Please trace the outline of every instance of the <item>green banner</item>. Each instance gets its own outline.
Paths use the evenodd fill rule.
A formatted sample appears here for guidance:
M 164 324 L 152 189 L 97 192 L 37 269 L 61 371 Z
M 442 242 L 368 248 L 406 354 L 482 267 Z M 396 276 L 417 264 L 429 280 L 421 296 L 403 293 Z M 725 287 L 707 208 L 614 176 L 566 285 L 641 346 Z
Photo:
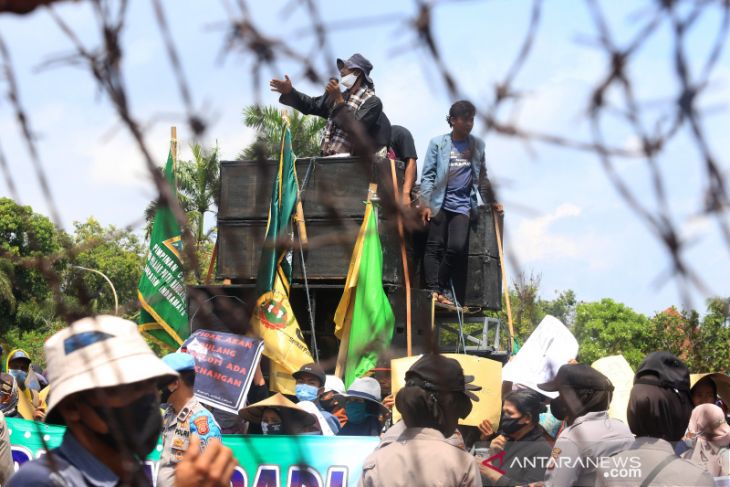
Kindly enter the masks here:
M 364 460 L 380 441 L 377 437 L 267 436 L 251 435 L 223 435 L 223 444 L 231 448 L 240 465 L 235 471 L 230 483 L 232 487 L 355 487 L 359 481 Z M 14 461 L 18 466 L 43 454 L 46 448 L 53 448 L 60 445 L 65 428 L 14 418 L 7 418 Z M 158 461 L 161 443 L 148 459 L 146 469 L 151 479 L 156 479 Z
M 138 287 L 138 297 L 141 307 L 139 320 L 140 330 L 170 348 L 177 349 L 189 335 L 189 328 L 181 253 L 182 247 L 181 230 L 170 207 L 160 205 L 156 210 L 150 240 L 150 246 L 147 260 Z M 170 151 L 164 172 L 166 181 L 170 186 L 173 196 L 177 194 L 173 159 Z

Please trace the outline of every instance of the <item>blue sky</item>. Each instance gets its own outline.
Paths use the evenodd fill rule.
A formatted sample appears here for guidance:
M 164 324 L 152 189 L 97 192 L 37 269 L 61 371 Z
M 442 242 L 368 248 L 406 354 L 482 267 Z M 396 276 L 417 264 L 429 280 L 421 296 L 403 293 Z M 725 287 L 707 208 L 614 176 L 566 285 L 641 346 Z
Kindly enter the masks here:
M 542 274 L 542 294 L 548 298 L 569 287 L 586 302 L 609 296 L 647 314 L 680 302 L 675 283 L 667 277 L 669 261 L 664 248 L 618 197 L 595 156 L 561 148 L 532 144 L 490 134 L 486 139 L 489 175 L 498 188 L 507 213 L 506 249 L 519 260 L 523 272 Z M 21 96 L 38 139 L 39 150 L 66 228 L 92 215 L 105 224 L 141 228 L 142 212 L 154 194 L 139 152 L 119 125 L 107 99 L 97 91 L 88 73 L 74 66 L 37 70 L 49 57 L 70 52 L 70 45 L 45 11 L 24 17 L 2 16 L 0 30 L 11 52 L 21 86 Z M 325 21 L 335 26 L 339 20 L 378 16 L 379 20 L 355 29 L 356 21 L 334 31 L 330 37 L 333 54 L 342 58 L 361 51 L 375 65 L 372 75 L 391 121 L 411 128 L 420 154 L 425 151 L 429 138 L 449 130 L 443 119 L 452 101 L 405 22 L 415 13 L 415 2 L 372 1 L 365 4 L 321 1 Z M 312 94 L 323 90 L 305 81 L 299 67 L 281 61 L 276 72 L 265 71 L 261 86 L 253 86 L 250 57 L 233 52 L 220 59 L 224 38 L 225 2 L 163 1 L 196 106 L 212 122 L 203 143 L 219 143 L 224 159 L 230 159 L 254 137 L 241 123 L 241 109 L 259 97 L 263 103 L 276 104 L 278 98 L 268 91 L 268 78 L 289 73 L 296 87 Z M 527 95 L 519 106 L 504 111 L 526 128 L 588 140 L 589 127 L 585 112 L 590 91 L 606 72 L 604 55 L 591 44 L 595 31 L 584 2 L 560 0 L 545 3 L 544 15 L 531 56 L 515 85 Z M 447 2 L 434 9 L 435 33 L 448 67 L 459 79 L 465 95 L 481 106 L 490 100 L 493 84 L 504 76 L 519 48 L 529 17 L 531 2 L 521 0 Z M 135 117 L 151 124 L 145 139 L 161 165 L 166 157 L 170 125 L 177 125 L 183 159 L 191 136 L 184 125 L 184 112 L 149 1 L 133 0 L 123 43 L 125 76 Z M 684 236 L 695 242 L 686 255 L 714 294 L 730 295 L 726 271 L 730 266 L 729 253 L 714 222 L 699 214 L 705 181 L 698 156 L 685 131 L 677 137 L 659 161 L 667 178 L 672 213 Z M 638 97 L 652 109 L 648 117 L 659 117 L 676 88 L 669 56 L 671 39 L 665 25 L 640 51 L 630 67 Z M 290 39 L 298 51 L 314 57 L 319 67 L 329 69 L 311 36 L 300 34 L 308 19 L 303 8 L 284 14 L 289 1 L 249 2 L 255 23 L 268 35 Z M 0 102 L 0 140 L 24 204 L 49 213 L 7 102 Z M 702 106 L 714 108 L 705 123 L 714 148 L 727 174 L 727 157 L 719 150 L 730 116 L 724 105 L 730 97 L 730 55 L 725 51 Z M 625 0 L 602 3 L 619 45 L 625 44 L 646 20 L 647 7 L 655 2 Z M 66 4 L 57 10 L 90 46 L 99 42 L 87 4 Z M 646 164 L 637 160 L 617 160 L 619 171 L 645 203 L 654 203 Z M 690 35 L 688 52 L 695 66 L 712 41 L 719 19 L 707 14 Z M 606 131 L 612 146 L 635 148 L 637 140 L 623 127 L 613 122 Z M 701 309 L 704 295 L 695 292 L 693 305 Z M 4 180 L 0 180 L 0 195 L 10 195 Z

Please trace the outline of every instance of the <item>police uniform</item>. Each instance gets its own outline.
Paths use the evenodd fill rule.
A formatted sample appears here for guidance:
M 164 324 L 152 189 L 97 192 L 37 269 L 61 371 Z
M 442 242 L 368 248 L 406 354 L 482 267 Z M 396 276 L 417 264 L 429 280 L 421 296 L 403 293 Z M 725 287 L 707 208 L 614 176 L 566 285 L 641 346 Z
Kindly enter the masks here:
M 177 415 L 171 405 L 166 409 L 163 422 L 163 449 L 160 457 L 156 486 L 161 487 L 174 486 L 175 474 L 175 467 L 181 460 L 189 445 L 191 435 L 199 436 L 201 443 L 201 449 L 205 448 L 209 441 L 221 441 L 221 431 L 211 412 L 201 405 L 197 398 L 192 397 L 185 405 Z
M 687 460 L 676 457 L 670 443 L 663 439 L 648 437 L 640 437 L 632 444 L 630 448 L 614 456 L 612 462 L 599 470 L 596 480 L 596 486 L 605 487 L 622 487 L 637 486 L 648 480 L 648 485 L 652 486 L 701 487 L 713 487 L 715 484 L 712 476 L 699 466 Z
M 634 438 L 629 428 L 623 422 L 609 417 L 607 411 L 591 412 L 579 417 L 562 431 L 555 442 L 548 465 L 545 482 L 546 486 L 566 487 L 573 486 L 595 486 L 596 470 L 596 465 L 602 458 L 611 456 L 629 447 L 633 442 Z

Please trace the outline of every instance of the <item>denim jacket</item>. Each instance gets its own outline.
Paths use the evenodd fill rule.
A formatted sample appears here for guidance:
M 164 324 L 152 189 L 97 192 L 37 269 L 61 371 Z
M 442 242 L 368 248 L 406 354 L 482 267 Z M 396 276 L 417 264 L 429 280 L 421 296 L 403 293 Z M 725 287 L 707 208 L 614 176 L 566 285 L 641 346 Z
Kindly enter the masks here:
M 432 216 L 436 216 L 442 208 L 445 196 L 449 173 L 449 160 L 452 147 L 451 134 L 445 134 L 434 138 L 430 141 L 423 166 L 420 187 L 421 202 L 429 207 L 432 212 Z M 472 212 L 484 205 L 479 189 L 480 177 L 489 185 L 486 174 L 485 157 L 485 143 L 479 138 L 469 135 L 469 144 L 472 149 L 471 163 L 472 173 L 471 206 Z

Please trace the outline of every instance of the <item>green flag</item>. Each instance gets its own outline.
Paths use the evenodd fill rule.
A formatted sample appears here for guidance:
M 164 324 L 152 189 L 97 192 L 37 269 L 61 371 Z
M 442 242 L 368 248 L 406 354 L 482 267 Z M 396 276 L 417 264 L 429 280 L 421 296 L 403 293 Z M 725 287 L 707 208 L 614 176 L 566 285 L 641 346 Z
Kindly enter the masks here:
M 279 245 L 282 240 L 291 239 L 293 218 L 298 196 L 298 186 L 295 169 L 295 158 L 291 145 L 291 133 L 287 123 L 282 133 L 278 172 L 274 182 L 265 240 L 260 259 L 256 285 L 258 299 L 250 321 L 253 332 L 264 341 L 264 355 L 271 359 L 270 384 L 272 389 L 287 394 L 294 394 L 295 383 L 291 374 L 300 369 L 302 365 L 313 362 L 309 349 L 303 340 L 300 328 L 289 301 L 289 294 L 291 278 L 291 250 Z
M 349 340 L 340 346 L 347 346 L 347 355 L 345 368 L 344 381 L 347 388 L 357 378 L 362 376 L 376 366 L 380 353 L 390 346 L 394 328 L 395 318 L 382 284 L 382 270 L 383 262 L 381 242 L 378 231 L 377 212 L 373 210 L 372 203 L 368 201 L 363 221 L 351 260 L 344 292 L 335 314 L 335 335 L 342 339 L 344 330 L 350 325 Z
M 181 261 L 182 240 L 180 227 L 169 207 L 160 205 L 156 210 L 150 240 L 150 248 L 138 288 L 138 297 L 141 307 L 139 321 L 139 330 L 162 344 L 174 349 L 178 348 L 189 335 L 190 331 L 186 305 L 183 269 Z M 165 178 L 171 189 L 174 197 L 176 197 L 176 183 L 172 153 L 170 151 L 164 171 Z

